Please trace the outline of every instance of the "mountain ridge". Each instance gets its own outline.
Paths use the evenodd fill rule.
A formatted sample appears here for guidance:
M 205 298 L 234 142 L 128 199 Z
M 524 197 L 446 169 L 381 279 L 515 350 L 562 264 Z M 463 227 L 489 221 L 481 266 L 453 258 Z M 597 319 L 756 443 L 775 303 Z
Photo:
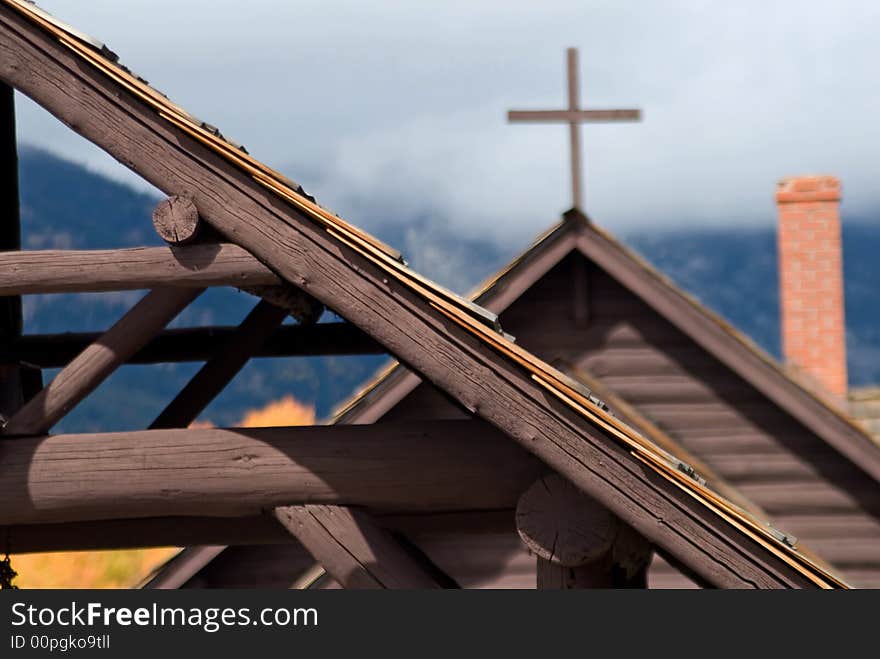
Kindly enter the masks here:
M 778 304 L 775 235 L 772 227 L 729 230 L 711 228 L 628 233 L 623 240 L 666 274 L 670 279 L 739 328 L 773 356 L 779 358 Z M 25 146 L 20 149 L 22 240 L 25 249 L 101 249 L 163 244 L 150 224 L 150 214 L 158 198 L 102 176 L 42 150 Z M 381 356 L 254 359 L 206 411 L 203 418 L 220 425 L 233 425 L 245 412 L 288 394 L 315 406 L 318 417 L 326 417 L 335 405 L 355 391 L 385 360 Z M 385 209 L 365 207 L 362 216 L 379 237 L 402 251 L 415 269 L 456 291 L 466 292 L 524 248 L 515 249 L 485 240 L 456 236 L 445 221 L 426 212 L 414 217 L 388 219 Z M 845 217 L 843 229 L 848 348 L 851 385 L 880 383 L 880 305 L 876 305 L 876 291 L 880 276 L 880 224 L 869 219 Z M 146 426 L 198 368 L 197 363 L 123 367 L 66 418 L 55 430 L 70 432 L 119 430 Z M 109 326 L 144 293 L 129 290 L 119 293 L 25 296 L 25 332 L 48 333 L 101 330 Z M 213 289 L 205 293 L 174 321 L 173 326 L 238 324 L 257 299 L 233 289 Z

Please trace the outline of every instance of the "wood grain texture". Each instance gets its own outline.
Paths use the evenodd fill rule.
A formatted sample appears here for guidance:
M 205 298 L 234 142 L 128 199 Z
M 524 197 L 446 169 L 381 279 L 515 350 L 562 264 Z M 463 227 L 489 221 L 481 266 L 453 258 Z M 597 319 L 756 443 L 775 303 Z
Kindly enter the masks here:
M 277 507 L 273 515 L 300 542 L 337 582 L 350 589 L 439 589 L 438 583 L 389 533 L 375 524 L 367 513 L 357 509 L 337 506 L 317 505 Z
M 158 203 L 152 213 L 152 220 L 154 227 L 161 238 L 171 245 L 185 245 L 196 240 L 199 229 L 199 215 L 194 201 L 187 196 L 173 195 Z
M 94 343 L 87 348 L 72 361 L 38 394 L 11 418 L 4 430 L 5 435 L 33 435 L 47 432 L 75 406 L 98 386 L 133 354 L 142 347 L 201 293 L 203 289 L 155 289 L 142 299 Z
M 587 496 L 566 480 L 555 474 L 549 474 L 536 481 L 518 500 L 516 512 L 517 531 L 525 544 L 541 559 L 566 567 L 578 567 L 594 561 L 610 551 L 619 529 L 619 522 L 609 511 Z
M 59 435 L 0 442 L 0 520 L 9 525 L 140 517 L 187 516 L 247 516 L 280 505 L 306 502 L 359 505 L 383 511 L 428 511 L 512 508 L 521 492 L 543 472 L 541 463 L 483 422 L 435 423 L 429 430 L 413 424 L 362 426 L 326 426 L 224 430 L 220 429 L 160 430 L 90 435 Z
M 255 352 L 254 357 L 377 354 L 384 354 L 384 348 L 354 325 L 344 322 L 332 322 L 313 325 L 283 325 L 277 328 Z M 172 362 L 206 361 L 220 354 L 239 329 L 235 326 L 180 328 L 162 331 L 128 359 L 126 363 L 146 364 Z M 0 348 L 0 361 L 7 359 L 21 360 L 45 368 L 63 367 L 100 337 L 101 333 L 88 332 L 36 335 L 25 335 Z
M 166 287 L 196 288 L 214 286 L 278 285 L 281 280 L 241 247 L 227 244 L 212 244 L 181 247 L 149 247 L 108 250 L 49 250 L 0 253 L 0 295 L 78 292 L 98 292 Z
M 244 174 L 167 122 L 29 24 L 4 7 L 0 11 L 0 79 L 8 81 L 167 194 L 191 194 L 204 218 L 226 237 L 256 255 L 291 284 L 302 288 L 360 327 L 429 380 L 527 448 L 657 544 L 676 554 L 715 585 L 749 587 L 808 586 L 811 582 L 746 535 L 720 520 L 717 515 L 664 479 L 643 469 L 614 439 L 553 399 L 522 370 L 491 350 L 410 290 L 392 283 L 376 265 L 338 241 Z

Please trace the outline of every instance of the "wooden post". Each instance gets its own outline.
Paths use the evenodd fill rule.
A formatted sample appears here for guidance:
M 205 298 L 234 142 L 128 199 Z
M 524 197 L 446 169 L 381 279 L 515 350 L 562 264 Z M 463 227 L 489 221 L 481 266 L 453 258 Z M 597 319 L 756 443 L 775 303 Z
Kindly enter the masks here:
M 573 486 L 569 481 L 556 474 L 550 474 L 539 479 L 519 499 L 516 511 L 517 530 L 522 540 L 537 557 L 537 585 L 539 589 L 559 589 L 631 587 L 647 564 L 645 553 L 650 557 L 650 548 L 608 510 Z
M 45 388 L 18 411 L 9 421 L 3 432 L 9 435 L 27 435 L 45 433 L 130 357 L 142 347 L 201 293 L 203 289 L 158 289 L 151 292 L 142 299 L 94 343 L 87 348 L 64 368 Z
M 225 349 L 206 362 L 187 384 L 150 425 L 151 429 L 186 427 L 195 420 L 204 409 L 227 385 L 278 327 L 287 315 L 287 310 L 275 306 L 262 299 L 249 314 L 226 344 Z
M 18 250 L 20 246 L 18 171 L 14 106 L 14 92 L 10 86 L 0 83 L 0 251 Z M 17 363 L 0 363 L 0 423 L 9 418 L 23 404 L 20 370 Z M 7 344 L 13 341 L 21 334 L 22 326 L 21 299 L 18 295 L 0 297 L 0 343 Z
M 367 513 L 353 508 L 323 505 L 277 507 L 273 514 L 283 526 L 300 541 L 335 580 L 347 588 L 374 589 L 435 589 L 440 587 L 431 574 L 386 531 L 375 524 Z

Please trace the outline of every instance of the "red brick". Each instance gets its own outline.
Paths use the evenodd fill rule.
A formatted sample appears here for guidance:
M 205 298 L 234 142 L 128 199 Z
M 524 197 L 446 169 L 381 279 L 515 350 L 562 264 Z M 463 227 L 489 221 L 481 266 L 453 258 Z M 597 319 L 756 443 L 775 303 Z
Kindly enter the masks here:
M 842 398 L 846 395 L 847 387 L 844 310 L 839 207 L 841 188 L 839 180 L 829 175 L 786 178 L 778 184 L 776 194 L 779 220 L 778 243 L 783 350 L 788 361 L 833 395 Z

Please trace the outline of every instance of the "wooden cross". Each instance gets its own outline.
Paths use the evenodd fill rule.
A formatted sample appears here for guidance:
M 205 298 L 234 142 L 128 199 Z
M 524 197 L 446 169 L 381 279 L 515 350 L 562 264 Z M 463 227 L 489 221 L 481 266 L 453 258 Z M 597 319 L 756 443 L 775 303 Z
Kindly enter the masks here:
M 570 136 L 572 184 L 573 190 L 573 206 L 579 210 L 583 210 L 583 201 L 581 163 L 580 124 L 588 122 L 639 121 L 641 117 L 641 111 L 637 109 L 580 110 L 578 95 L 577 48 L 567 48 L 568 95 L 569 105 L 568 110 L 512 110 L 508 112 L 508 121 L 513 122 L 565 122 L 569 124 Z

